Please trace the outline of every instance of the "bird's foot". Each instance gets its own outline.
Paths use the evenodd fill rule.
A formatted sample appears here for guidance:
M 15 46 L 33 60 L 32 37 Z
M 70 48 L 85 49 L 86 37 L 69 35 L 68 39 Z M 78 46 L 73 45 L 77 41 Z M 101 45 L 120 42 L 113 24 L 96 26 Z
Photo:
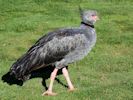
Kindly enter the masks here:
M 69 87 L 68 92 L 73 92 L 78 89 L 75 88 L 70 88 Z
M 56 96 L 58 94 L 51 91 L 47 91 L 49 90 L 45 91 L 42 95 L 42 96 L 46 95 L 44 96 Z

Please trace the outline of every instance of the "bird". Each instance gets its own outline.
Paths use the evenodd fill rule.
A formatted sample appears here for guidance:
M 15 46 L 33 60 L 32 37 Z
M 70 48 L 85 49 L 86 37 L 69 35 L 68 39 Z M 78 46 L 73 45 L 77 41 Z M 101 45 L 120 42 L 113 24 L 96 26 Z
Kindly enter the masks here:
M 73 85 L 71 80 L 67 69 L 66 66 L 69 66 L 67 65 L 83 59 L 84 57 L 88 55 L 88 54 L 95 45 L 96 43 L 96 33 L 94 25 L 99 18 L 96 10 L 82 10 L 80 7 L 79 11 L 80 9 L 81 24 L 78 26 L 80 27 L 63 28 L 50 32 L 44 35 L 36 41 L 34 45 L 29 48 L 26 53 L 21 56 L 21 57 L 17 59 L 17 61 L 13 63 L 9 71 L 9 74 L 13 76 L 17 79 L 22 81 L 26 81 L 27 80 L 31 77 L 31 73 L 36 70 L 42 68 L 49 66 L 53 67 L 54 69 L 51 73 L 50 77 L 50 81 L 48 89 L 42 93 L 43 97 L 45 95 L 48 95 L 53 96 L 58 94 L 54 92 L 53 91 L 53 84 L 57 74 L 60 69 L 62 70 L 63 75 L 65 78 L 67 82 L 69 91 L 74 91 L 75 89 L 74 85 Z

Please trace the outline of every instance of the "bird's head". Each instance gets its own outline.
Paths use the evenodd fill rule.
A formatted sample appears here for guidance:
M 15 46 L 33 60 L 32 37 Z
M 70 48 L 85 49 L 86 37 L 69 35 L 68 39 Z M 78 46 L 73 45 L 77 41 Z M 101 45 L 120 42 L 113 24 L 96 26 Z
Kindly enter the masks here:
M 98 11 L 92 10 L 88 10 L 84 11 L 80 8 L 79 8 L 82 21 L 83 22 L 87 24 L 94 25 L 97 20 L 99 20 L 99 18 L 97 12 Z

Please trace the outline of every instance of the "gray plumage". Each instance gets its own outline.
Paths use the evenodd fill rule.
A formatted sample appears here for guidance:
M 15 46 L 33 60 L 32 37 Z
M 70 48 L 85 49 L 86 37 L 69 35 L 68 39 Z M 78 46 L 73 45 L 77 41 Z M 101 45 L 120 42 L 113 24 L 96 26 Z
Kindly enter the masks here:
M 58 68 L 59 69 L 68 65 L 69 64 L 82 59 L 83 58 L 87 55 L 95 44 L 96 42 L 96 34 L 95 29 L 87 25 L 88 24 L 90 25 L 94 25 L 95 21 L 89 17 L 97 14 L 96 11 L 83 11 L 81 15 L 82 21 L 87 24 L 85 24 L 81 24 L 80 27 L 74 28 L 67 28 L 61 29 L 51 32 L 50 32 L 39 39 L 28 51 L 13 64 L 10 70 L 10 72 L 13 76 L 14 74 L 16 78 L 20 80 L 26 80 L 32 71 L 38 69 L 42 67 L 45 67 L 49 65 L 52 65 Z

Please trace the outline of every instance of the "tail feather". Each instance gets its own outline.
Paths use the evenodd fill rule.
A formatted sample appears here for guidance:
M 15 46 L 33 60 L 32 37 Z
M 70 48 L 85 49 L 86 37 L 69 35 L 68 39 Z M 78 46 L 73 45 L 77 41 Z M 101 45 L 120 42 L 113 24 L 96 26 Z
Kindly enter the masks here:
M 32 64 L 34 63 L 32 63 L 34 59 L 33 57 L 34 55 L 29 54 L 31 53 L 27 53 L 24 55 L 15 62 L 10 69 L 10 74 L 15 76 L 16 79 L 24 81 L 28 79 L 29 79 L 30 75 L 30 73 L 32 70 L 36 65 L 35 64 L 37 63 L 37 60 L 35 61 L 36 63 Z
M 24 85 L 23 84 L 23 81 L 21 80 L 16 79 L 13 74 L 12 76 L 9 71 L 8 73 L 7 73 L 4 75 L 2 77 L 3 82 L 5 82 L 9 84 L 10 85 L 16 84 L 20 86 Z

